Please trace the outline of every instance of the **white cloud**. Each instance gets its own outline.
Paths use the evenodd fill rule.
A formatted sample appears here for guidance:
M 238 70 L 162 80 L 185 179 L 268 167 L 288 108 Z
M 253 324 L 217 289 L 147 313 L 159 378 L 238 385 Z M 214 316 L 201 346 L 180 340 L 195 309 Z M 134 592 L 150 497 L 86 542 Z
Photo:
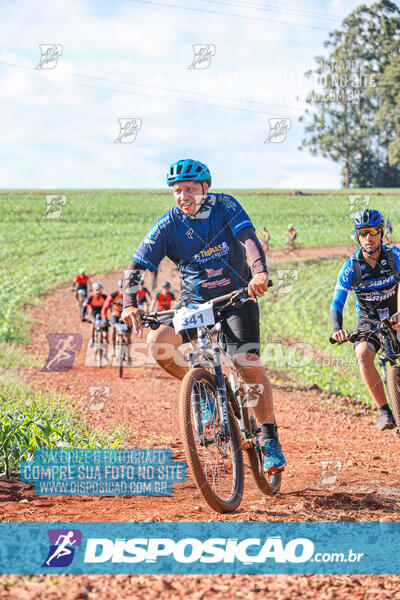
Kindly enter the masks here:
M 267 22 L 112 0 L 96 3 L 80 0 L 66 0 L 51 4 L 32 0 L 22 0 L 18 3 L 3 2 L 0 8 L 1 62 L 18 68 L 0 64 L 1 142 L 4 151 L 1 172 L 4 187 L 134 187 L 162 187 L 169 162 L 183 156 L 197 157 L 209 163 L 216 185 L 234 187 L 312 187 L 320 160 L 297 150 L 304 128 L 296 120 L 302 109 L 295 96 L 304 97 L 304 71 L 313 64 L 313 57 L 321 51 L 328 32 Z M 263 144 L 267 133 L 266 119 L 271 116 L 292 118 L 292 128 L 284 144 Z M 114 144 L 118 129 L 118 119 L 124 117 L 142 118 L 142 127 L 134 144 Z M 40 57 L 39 43 L 61 43 L 64 50 L 55 69 L 44 71 L 35 69 Z M 208 70 L 190 70 L 194 43 L 214 43 L 217 51 Z M 246 9 L 246 14 L 269 19 L 331 26 L 334 21 L 318 20 L 285 12 L 271 13 Z M 323 4 L 310 0 L 302 10 L 344 14 L 359 3 L 332 0 Z M 326 183 L 336 188 L 339 184 L 339 166 L 323 160 Z M 240 14 L 241 9 L 191 1 L 187 6 Z M 299 4 L 293 1 L 282 3 L 282 8 L 299 11 Z

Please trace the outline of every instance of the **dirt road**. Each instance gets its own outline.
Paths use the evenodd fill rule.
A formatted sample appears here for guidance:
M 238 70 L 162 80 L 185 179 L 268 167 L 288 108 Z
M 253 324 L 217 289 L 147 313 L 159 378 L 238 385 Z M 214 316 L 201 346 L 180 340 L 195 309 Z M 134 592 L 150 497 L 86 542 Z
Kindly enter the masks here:
M 395 432 L 380 433 L 375 429 L 376 413 L 342 399 L 329 397 L 315 389 L 296 389 L 286 384 L 274 382 L 274 395 L 281 440 L 287 460 L 281 492 L 276 498 L 261 497 L 246 466 L 245 494 L 239 509 L 232 514 L 218 515 L 208 508 L 189 474 L 186 483 L 176 484 L 171 497 L 37 497 L 28 484 L 0 482 L 1 521 L 234 521 L 398 521 L 400 512 L 400 447 Z M 79 333 L 84 340 L 71 371 L 63 373 L 44 373 L 35 368 L 25 369 L 25 378 L 35 389 L 61 391 L 71 396 L 77 409 L 84 409 L 89 399 L 88 386 L 109 386 L 110 395 L 102 411 L 84 411 L 83 416 L 93 426 L 120 423 L 131 425 L 131 435 L 126 447 L 138 448 L 147 446 L 172 449 L 174 458 L 184 460 L 177 419 L 178 381 L 153 366 L 128 367 L 120 380 L 116 367 L 108 366 L 102 369 L 84 366 L 89 336 L 89 324 L 80 322 L 74 298 L 62 285 L 43 296 L 43 302 L 31 310 L 34 320 L 30 353 L 45 362 L 48 351 L 46 333 Z M 40 592 L 47 598 L 131 598 L 216 597 L 264 597 L 266 589 L 278 598 L 313 597 L 330 598 L 394 598 L 400 582 L 398 576 L 172 576 L 57 576 L 55 584 L 49 574 L 31 582 L 16 576 L 4 576 L 0 588 L 0 598 L 37 598 Z M 338 478 L 332 486 L 321 483 L 321 463 L 324 459 L 338 461 Z M 176 288 L 177 272 L 167 260 L 161 266 L 159 282 L 168 278 Z M 114 289 L 119 271 L 102 277 L 107 293 Z M 346 256 L 348 248 L 324 249 L 324 256 Z M 299 251 L 299 259 L 321 255 L 321 248 Z M 281 259 L 278 252 L 272 255 L 270 263 Z M 4 580 L 15 583 L 9 588 Z

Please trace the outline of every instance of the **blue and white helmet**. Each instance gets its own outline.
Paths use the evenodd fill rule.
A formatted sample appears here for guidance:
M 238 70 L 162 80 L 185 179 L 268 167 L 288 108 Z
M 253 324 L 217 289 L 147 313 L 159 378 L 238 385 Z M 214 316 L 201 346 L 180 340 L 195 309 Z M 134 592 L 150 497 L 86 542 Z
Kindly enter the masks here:
M 380 211 L 375 209 L 371 209 L 367 208 L 357 213 L 355 217 L 354 224 L 355 230 L 365 227 L 383 227 L 384 221 L 383 216 Z
M 192 181 L 207 182 L 210 188 L 212 180 L 210 172 L 206 165 L 198 161 L 191 159 L 182 159 L 184 160 L 179 160 L 172 164 L 166 177 L 167 185 L 172 186 L 175 182 L 184 181 Z

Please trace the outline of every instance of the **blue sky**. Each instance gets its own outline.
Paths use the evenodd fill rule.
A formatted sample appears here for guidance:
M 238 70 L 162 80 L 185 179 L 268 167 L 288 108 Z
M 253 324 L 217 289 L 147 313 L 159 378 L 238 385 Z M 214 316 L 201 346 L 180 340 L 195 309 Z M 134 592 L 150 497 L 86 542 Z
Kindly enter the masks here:
M 310 85 L 303 73 L 314 66 L 313 56 L 324 54 L 323 43 L 331 30 L 340 26 L 340 20 L 362 2 L 353 0 L 311 1 L 297 2 L 293 0 L 153 0 L 105 1 L 59 0 L 52 4 L 34 0 L 0 0 L 0 188 L 163 188 L 169 164 L 180 158 L 195 158 L 208 164 L 217 188 L 340 188 L 340 165 L 298 149 L 305 127 L 297 120 L 304 110 L 304 99 Z M 62 44 L 63 51 L 54 69 L 36 69 L 41 55 L 38 44 Z M 283 143 L 266 143 L 269 118 L 290 119 L 291 126 Z M 192 44 L 214 44 L 215 52 L 207 69 L 189 69 L 194 55 Z M 141 126 L 133 143 L 115 143 L 120 130 L 119 118 L 141 118 Z

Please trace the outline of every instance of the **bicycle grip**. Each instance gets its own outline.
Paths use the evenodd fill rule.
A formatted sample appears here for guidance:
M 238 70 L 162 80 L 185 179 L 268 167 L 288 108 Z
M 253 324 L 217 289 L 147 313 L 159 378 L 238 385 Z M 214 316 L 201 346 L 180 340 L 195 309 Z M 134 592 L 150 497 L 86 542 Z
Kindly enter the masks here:
M 329 337 L 329 341 L 332 345 L 333 344 L 337 343 L 337 340 L 335 338 L 331 337 Z
M 272 280 L 269 279 L 268 283 L 268 287 L 272 287 L 274 285 Z

